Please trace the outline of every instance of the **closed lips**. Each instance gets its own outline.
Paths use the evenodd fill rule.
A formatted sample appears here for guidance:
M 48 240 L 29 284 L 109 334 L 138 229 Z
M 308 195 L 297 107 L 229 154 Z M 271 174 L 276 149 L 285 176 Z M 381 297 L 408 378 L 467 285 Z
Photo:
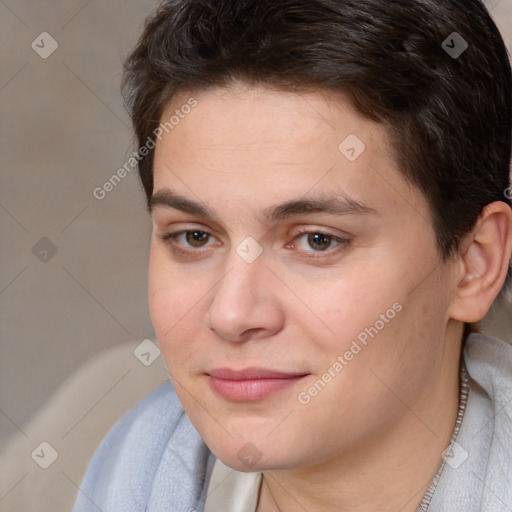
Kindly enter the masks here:
M 248 368 L 241 370 L 235 370 L 227 368 L 218 368 L 207 372 L 207 374 L 218 379 L 229 380 L 248 380 L 271 379 L 288 379 L 300 377 L 307 375 L 307 373 L 300 373 L 276 371 L 262 368 Z
M 214 369 L 209 372 L 209 382 L 212 390 L 219 396 L 228 401 L 241 402 L 256 401 L 261 400 L 269 395 L 289 387 L 300 381 L 308 373 L 292 373 L 253 367 L 240 370 L 236 370 L 225 368 Z

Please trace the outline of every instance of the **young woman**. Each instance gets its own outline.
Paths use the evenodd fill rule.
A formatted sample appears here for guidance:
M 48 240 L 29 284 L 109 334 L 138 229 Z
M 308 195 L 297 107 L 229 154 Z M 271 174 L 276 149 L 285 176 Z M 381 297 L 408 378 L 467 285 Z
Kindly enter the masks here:
M 483 4 L 477 0 L 267 0 L 173 0 L 163 3 L 147 22 L 139 43 L 126 62 L 124 91 L 139 144 L 139 170 L 153 224 L 149 271 L 150 313 L 171 378 L 137 405 L 112 430 L 96 452 L 78 494 L 74 512 L 181 512 L 398 511 L 503 512 L 512 510 L 512 346 L 478 333 L 477 325 L 504 289 L 512 250 L 512 216 L 509 171 L 511 151 L 511 70 L 504 43 Z

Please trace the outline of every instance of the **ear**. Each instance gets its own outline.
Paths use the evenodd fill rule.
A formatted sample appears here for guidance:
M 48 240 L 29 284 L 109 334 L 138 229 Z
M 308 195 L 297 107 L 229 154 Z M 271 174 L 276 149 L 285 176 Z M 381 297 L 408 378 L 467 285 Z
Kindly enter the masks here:
M 512 250 L 512 210 L 508 204 L 500 201 L 496 201 L 487 205 L 483 210 L 473 230 L 461 243 L 461 249 L 456 263 L 458 272 L 455 291 L 450 310 L 450 317 L 461 322 L 470 323 L 478 322 L 484 318 L 501 289 L 505 281 L 509 266 Z

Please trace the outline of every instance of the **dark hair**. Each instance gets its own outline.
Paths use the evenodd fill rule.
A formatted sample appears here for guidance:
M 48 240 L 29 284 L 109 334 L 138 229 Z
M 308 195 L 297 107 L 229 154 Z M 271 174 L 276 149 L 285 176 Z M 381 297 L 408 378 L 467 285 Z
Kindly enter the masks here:
M 319 90 L 339 91 L 347 95 L 361 114 L 387 126 L 398 165 L 405 178 L 421 190 L 429 203 L 440 253 L 445 259 L 457 249 L 461 240 L 474 226 L 484 206 L 496 200 L 509 203 L 512 109 L 511 99 L 512 81 L 510 64 L 503 39 L 482 2 L 477 0 L 171 0 L 162 3 L 154 15 L 148 18 L 137 46 L 126 60 L 122 87 L 126 105 L 131 115 L 139 145 L 144 145 L 158 127 L 163 110 L 176 93 L 228 86 L 236 81 L 267 86 L 278 90 L 299 92 Z M 148 201 L 153 191 L 153 148 L 139 163 L 139 171 Z

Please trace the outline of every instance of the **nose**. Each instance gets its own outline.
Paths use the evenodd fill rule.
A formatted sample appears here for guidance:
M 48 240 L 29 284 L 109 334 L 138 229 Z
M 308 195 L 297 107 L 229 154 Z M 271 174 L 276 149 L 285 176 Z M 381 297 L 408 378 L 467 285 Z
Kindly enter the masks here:
M 206 327 L 212 331 L 219 337 L 228 341 L 239 342 L 271 336 L 277 333 L 283 328 L 285 315 L 279 296 L 279 292 L 282 288 L 272 272 L 267 268 L 263 253 L 255 262 L 247 263 L 234 252 L 233 256 L 230 260 L 227 273 L 214 288 L 213 295 L 205 316 Z

